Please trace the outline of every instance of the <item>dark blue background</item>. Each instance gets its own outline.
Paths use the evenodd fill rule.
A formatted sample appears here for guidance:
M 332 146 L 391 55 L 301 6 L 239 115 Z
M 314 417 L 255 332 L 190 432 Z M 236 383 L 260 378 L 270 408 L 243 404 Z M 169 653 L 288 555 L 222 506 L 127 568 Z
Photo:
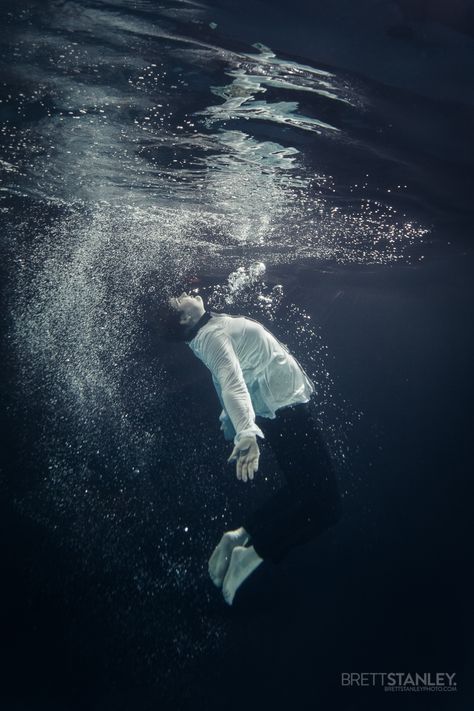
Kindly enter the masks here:
M 472 375 L 472 221 L 474 16 L 471 3 L 345 2 L 213 2 L 212 13 L 230 47 L 262 42 L 299 61 L 347 74 L 370 94 L 370 111 L 357 115 L 328 107 L 322 120 L 336 120 L 358 139 L 350 147 L 300 138 L 306 156 L 324 171 L 337 171 L 339 185 L 350 184 L 369 171 L 372 185 L 408 183 L 409 191 L 393 199 L 414 218 L 432 227 L 421 264 L 343 265 L 311 260 L 270 268 L 269 279 L 285 286 L 287 300 L 307 308 L 327 345 L 338 391 L 365 415 L 349 432 L 350 472 L 341 471 L 341 485 L 348 490 L 345 520 L 310 547 L 298 550 L 279 568 L 261 567 L 230 611 L 210 591 L 201 601 L 206 552 L 223 527 L 215 520 L 193 543 L 176 538 L 176 548 L 193 545 L 200 582 L 188 585 L 181 598 L 157 598 L 156 618 L 167 618 L 160 641 L 159 624 L 147 625 L 153 613 L 118 567 L 102 570 L 98 560 L 74 574 L 81 553 L 61 546 L 59 531 L 23 515 L 15 504 L 44 476 L 35 445 L 43 436 L 46 394 L 18 403 L 15 353 L 6 340 L 2 350 L 4 414 L 2 418 L 3 459 L 0 522 L 2 553 L 2 648 L 0 705 L 9 711 L 172 709 L 333 709 L 344 711 L 375 709 L 468 709 L 472 699 Z M 179 346 L 169 356 L 169 367 L 190 366 L 179 390 L 169 392 L 170 418 L 160 468 L 169 474 L 148 492 L 159 510 L 164 490 L 176 493 L 173 434 L 201 408 L 190 437 L 214 437 L 216 404 L 208 374 Z M 388 694 L 379 689 L 342 689 L 340 673 L 354 671 L 457 672 L 457 694 Z M 199 631 L 199 615 L 226 627 L 227 635 L 216 648 L 200 647 L 186 664 L 161 658 L 156 649 L 172 640 L 173 616 L 191 641 Z M 182 485 L 176 505 L 160 511 L 161 523 L 178 519 L 199 528 L 204 504 Z M 164 575 L 156 549 L 157 523 L 133 529 L 130 546 L 143 546 L 154 576 Z M 2 14 L 11 14 L 7 32 L 21 30 L 20 5 L 28 9 L 33 25 L 43 13 L 42 3 L 2 3 Z M 226 483 L 227 525 L 238 521 L 238 513 L 247 502 L 234 480 Z M 113 12 L 150 15 L 150 2 L 111 5 Z M 108 610 L 115 605 L 125 610 L 126 626 L 137 634 L 124 636 Z M 105 474 L 98 485 L 104 498 L 115 496 L 117 484 Z M 5 75 L 15 91 L 15 59 L 3 56 Z M 12 195 L 8 206 L 19 216 L 30 199 Z M 12 326 L 6 294 L 1 316 L 5 334 Z M 62 208 L 45 210 L 45 223 L 61 218 Z M 132 478 L 128 483 L 131 499 L 145 496 Z M 213 449 L 204 454 L 203 472 L 214 467 Z M 210 269 L 201 277 L 210 284 L 221 276 Z M 162 348 L 152 337 L 143 357 Z M 223 479 L 221 469 L 209 473 L 218 489 Z M 50 3 L 47 12 L 60 12 L 67 3 Z M 90 468 L 103 475 L 100 462 Z M 341 188 L 340 200 L 351 199 Z

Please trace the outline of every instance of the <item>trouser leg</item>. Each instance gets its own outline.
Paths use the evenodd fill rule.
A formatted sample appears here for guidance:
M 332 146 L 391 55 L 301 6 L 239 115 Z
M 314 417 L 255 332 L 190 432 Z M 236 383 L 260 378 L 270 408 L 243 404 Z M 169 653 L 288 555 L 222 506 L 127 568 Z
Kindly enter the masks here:
M 260 557 L 278 562 L 295 546 L 312 539 L 336 522 L 340 515 L 340 497 L 330 455 L 316 422 L 312 416 L 308 404 L 300 404 L 277 411 L 276 419 L 258 418 L 258 424 L 263 430 L 267 441 L 272 448 L 285 480 L 284 486 L 245 519 L 243 525 L 251 537 L 251 543 Z

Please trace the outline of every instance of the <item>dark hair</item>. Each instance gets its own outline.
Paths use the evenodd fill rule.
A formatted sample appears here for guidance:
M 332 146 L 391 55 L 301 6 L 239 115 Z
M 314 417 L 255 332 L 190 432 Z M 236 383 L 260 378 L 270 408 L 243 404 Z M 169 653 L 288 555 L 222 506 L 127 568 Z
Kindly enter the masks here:
M 159 314 L 158 318 L 159 322 L 159 332 L 161 337 L 166 341 L 176 342 L 185 340 L 185 333 L 188 328 L 180 323 L 180 313 L 172 308 L 168 305 L 164 305 L 159 308 Z
M 168 303 L 159 305 L 158 310 L 158 329 L 159 335 L 163 340 L 171 342 L 184 342 L 186 341 L 190 331 L 190 326 L 181 324 L 180 319 L 181 314 L 176 310 L 171 308 Z

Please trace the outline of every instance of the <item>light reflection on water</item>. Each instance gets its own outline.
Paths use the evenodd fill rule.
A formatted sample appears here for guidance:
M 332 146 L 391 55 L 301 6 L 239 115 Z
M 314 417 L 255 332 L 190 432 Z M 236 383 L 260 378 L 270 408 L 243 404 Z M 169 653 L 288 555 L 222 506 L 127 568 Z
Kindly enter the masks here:
M 411 245 L 424 235 L 423 226 L 407 225 L 403 215 L 396 215 L 388 203 L 381 205 L 360 190 L 344 211 L 330 199 L 338 190 L 338 177 L 316 169 L 305 153 L 313 150 L 311 143 L 302 144 L 303 133 L 317 131 L 329 141 L 347 140 L 340 126 L 330 124 L 317 115 L 318 109 L 324 113 L 326 103 L 347 105 L 355 113 L 360 111 L 364 99 L 345 76 L 280 57 L 258 42 L 253 50 L 237 52 L 219 44 L 215 33 L 209 32 L 205 7 L 190 5 L 174 8 L 171 15 L 180 18 L 174 27 L 169 10 L 155 11 L 152 17 L 135 12 L 121 15 L 115 4 L 99 3 L 95 8 L 67 2 L 14 34 L 11 42 L 19 60 L 14 73 L 24 84 L 16 97 L 4 102 L 13 111 L 5 126 L 7 179 L 12 191 L 63 204 L 128 204 L 154 212 L 158 206 L 196 210 L 210 215 L 209 244 L 213 252 L 213 232 L 229 247 L 236 243 L 267 245 L 278 261 L 283 243 L 290 242 L 292 256 L 381 263 L 405 258 Z M 298 101 L 315 94 L 321 98 L 311 104 L 312 115 L 303 112 Z M 290 102 L 280 98 L 289 90 L 294 97 Z M 144 3 L 141 10 L 150 12 L 151 6 Z M 223 226 L 213 224 L 222 216 Z

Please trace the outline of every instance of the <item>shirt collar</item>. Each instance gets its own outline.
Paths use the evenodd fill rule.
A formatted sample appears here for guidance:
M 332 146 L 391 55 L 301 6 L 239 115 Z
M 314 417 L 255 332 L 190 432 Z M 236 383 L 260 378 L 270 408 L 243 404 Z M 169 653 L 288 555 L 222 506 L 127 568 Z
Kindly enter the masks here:
M 186 342 L 190 342 L 197 334 L 200 329 L 210 320 L 212 316 L 211 312 L 206 310 L 200 318 L 196 324 L 188 329 L 186 333 L 185 340 Z

